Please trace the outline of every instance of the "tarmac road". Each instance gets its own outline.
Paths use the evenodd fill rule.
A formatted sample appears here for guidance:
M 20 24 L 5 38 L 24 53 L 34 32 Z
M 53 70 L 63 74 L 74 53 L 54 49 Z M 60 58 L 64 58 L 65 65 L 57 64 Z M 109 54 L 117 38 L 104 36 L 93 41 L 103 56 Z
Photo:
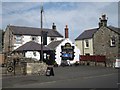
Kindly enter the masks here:
M 54 68 L 55 76 L 36 76 L 38 75 L 30 76 L 11 76 L 3 77 L 3 88 L 7 88 L 5 87 L 12 88 L 118 88 L 119 83 L 118 80 L 118 70 L 113 68 L 99 67 L 98 65 L 97 67 L 93 66 L 76 66 L 78 67 L 73 66 L 71 67 L 58 67 Z M 12 82 L 7 82 L 10 81 Z

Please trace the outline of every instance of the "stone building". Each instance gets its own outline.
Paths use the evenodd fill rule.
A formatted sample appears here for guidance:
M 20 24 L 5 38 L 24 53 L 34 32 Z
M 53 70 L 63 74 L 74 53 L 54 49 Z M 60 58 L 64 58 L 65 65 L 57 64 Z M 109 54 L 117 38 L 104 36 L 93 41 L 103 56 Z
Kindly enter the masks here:
M 75 42 L 77 46 L 80 50 L 81 51 L 81 55 L 105 55 L 107 59 L 107 60 L 112 61 L 112 62 L 118 58 L 119 58 L 120 52 L 120 28 L 115 27 L 111 26 L 108 26 L 107 23 L 108 20 L 105 14 L 100 17 L 102 18 L 99 18 L 100 22 L 99 21 L 99 26 L 98 28 L 94 28 L 92 29 L 86 30 L 75 39 Z

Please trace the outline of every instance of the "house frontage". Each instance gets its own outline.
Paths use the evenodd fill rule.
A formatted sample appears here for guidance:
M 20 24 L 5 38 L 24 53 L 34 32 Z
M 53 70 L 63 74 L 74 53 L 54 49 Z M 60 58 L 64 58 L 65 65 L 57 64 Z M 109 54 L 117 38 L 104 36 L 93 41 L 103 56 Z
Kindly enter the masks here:
M 75 39 L 76 46 L 80 49 L 81 53 L 81 55 L 105 55 L 107 60 L 112 61 L 112 62 L 117 59 L 119 58 L 120 52 L 120 28 L 119 28 L 112 26 L 108 26 L 107 23 L 108 19 L 107 19 L 105 14 L 101 16 L 99 24 L 99 27 L 97 28 L 90 29 L 86 30 Z
M 39 61 L 41 59 L 47 63 L 48 64 L 50 64 L 51 61 L 53 64 L 55 60 L 58 65 L 61 65 L 62 62 L 65 61 L 69 60 L 71 64 L 76 63 L 74 62 L 79 61 L 80 51 L 71 40 L 69 40 L 68 32 L 68 28 L 66 25 L 65 30 L 65 38 L 58 32 L 54 23 L 53 22 L 52 29 L 42 29 L 42 31 L 48 32 L 47 33 L 46 39 L 44 36 L 46 35 L 43 35 L 43 41 L 42 43 L 44 44 L 43 47 L 43 53 L 41 52 L 41 29 L 39 28 L 28 27 L 16 26 L 10 26 L 12 25 L 7 26 L 4 36 L 4 52 L 10 54 L 7 52 L 11 52 L 15 54 L 17 53 L 16 57 L 19 53 L 19 57 L 20 55 L 27 58 L 32 58 Z M 43 55 L 43 60 L 41 57 L 41 55 Z M 10 55 L 5 54 L 8 56 Z
M 41 31 L 42 31 L 48 32 L 47 33 L 47 37 L 46 42 L 48 43 L 46 44 L 47 46 L 50 42 L 63 39 L 63 37 L 57 30 L 55 25 L 54 24 L 53 22 L 52 29 L 43 28 L 42 30 L 40 29 L 42 28 L 27 27 L 22 26 L 18 26 L 8 25 L 5 31 L 4 38 L 4 52 L 7 52 L 12 51 L 23 45 L 28 42 L 31 41 L 37 42 L 37 43 L 41 44 Z
M 3 52 L 4 52 L 6 56 L 8 56 L 12 53 L 15 52 L 13 53 L 17 52 L 17 54 L 21 54 L 17 56 L 20 56 L 21 55 L 28 58 L 33 58 L 37 60 L 41 60 L 43 58 L 40 58 L 41 56 L 41 35 L 43 36 L 42 41 L 42 43 L 45 45 L 42 45 L 43 47 L 43 54 L 45 54 L 46 53 L 46 58 L 49 55 L 47 54 L 51 54 L 51 50 L 52 52 L 52 56 L 53 54 L 53 50 L 50 49 L 46 46 L 50 43 L 54 41 L 60 40 L 63 39 L 63 36 L 57 31 L 56 26 L 53 22 L 52 29 L 50 29 L 42 28 L 44 29 L 31 27 L 18 26 L 8 25 L 5 31 L 4 38 L 4 48 Z M 45 32 L 48 34 L 44 34 L 43 32 Z M 46 52 L 48 51 L 50 53 L 47 53 Z M 40 33 L 42 32 L 42 34 Z

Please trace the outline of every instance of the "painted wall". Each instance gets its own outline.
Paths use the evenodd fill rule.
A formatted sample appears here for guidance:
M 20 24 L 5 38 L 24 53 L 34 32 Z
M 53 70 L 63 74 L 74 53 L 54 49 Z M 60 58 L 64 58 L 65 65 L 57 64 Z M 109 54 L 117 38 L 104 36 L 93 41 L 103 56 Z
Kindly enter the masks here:
M 67 43 L 70 43 L 72 45 L 70 46 L 75 46 L 74 52 L 75 52 L 74 56 L 75 54 L 74 60 L 70 61 L 71 64 L 73 64 L 77 61 L 79 61 L 80 51 L 75 45 L 76 44 L 72 43 L 72 41 L 68 39 L 66 39 L 60 43 L 56 48 L 56 57 L 55 55 L 56 59 L 55 60 L 59 66 L 61 64 L 61 60 L 62 62 L 60 55 L 61 57 L 61 52 L 60 54 L 61 50 L 61 46 L 63 46 Z
M 25 54 L 25 57 L 28 58 L 33 58 L 37 60 L 40 60 L 40 53 L 36 51 L 35 52 L 31 51 L 27 51 Z M 33 54 L 36 53 L 36 55 Z
M 49 44 L 53 41 L 51 41 L 51 37 L 47 37 L 47 44 Z M 64 39 L 61 37 L 56 37 L 55 41 L 60 40 Z
M 88 40 L 89 44 L 89 47 L 86 47 L 85 45 L 85 41 L 86 39 L 82 40 L 76 40 L 75 42 L 76 46 L 80 49 L 81 53 L 81 55 L 84 55 L 88 53 L 91 55 L 93 55 L 93 39 L 91 38 L 92 39 L 87 39 Z
M 12 51 L 16 49 L 26 43 L 32 40 L 32 36 L 30 35 L 22 35 L 22 42 L 20 43 L 16 43 L 16 35 L 13 34 L 11 30 L 11 28 L 10 30 L 8 25 L 5 31 L 4 38 L 4 50 L 3 48 L 4 52 Z M 41 36 L 37 36 L 37 41 L 36 42 L 40 44 L 41 44 Z M 51 42 L 51 37 L 47 37 L 47 44 L 51 43 L 52 41 Z M 64 38 L 60 37 L 55 37 L 56 39 L 54 40 L 60 40 Z M 10 48 L 7 47 L 11 46 L 10 47 Z
M 77 40 L 76 39 L 75 44 L 81 52 L 81 54 L 82 56 L 84 52 L 83 49 L 84 51 L 83 47 L 82 43 L 83 45 L 83 40 Z
M 15 42 L 15 39 L 14 42 L 14 50 L 26 43 L 32 40 L 32 36 L 28 35 L 23 35 L 22 38 L 22 43 L 18 44 Z M 36 42 L 40 44 L 41 44 L 41 36 L 37 36 L 37 38 Z M 48 45 L 51 41 L 52 42 L 50 38 L 51 37 L 47 37 L 47 43 Z M 60 37 L 56 37 L 56 40 L 61 40 L 63 38 Z M 13 36 L 16 37 L 16 35 Z

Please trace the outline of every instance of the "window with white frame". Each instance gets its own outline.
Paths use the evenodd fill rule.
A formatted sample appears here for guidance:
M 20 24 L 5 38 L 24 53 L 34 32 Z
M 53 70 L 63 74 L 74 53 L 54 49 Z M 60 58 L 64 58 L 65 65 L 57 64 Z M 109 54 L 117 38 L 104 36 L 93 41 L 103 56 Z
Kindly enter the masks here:
M 17 45 L 18 44 L 22 43 L 22 35 L 16 35 L 16 39 L 15 37 L 16 41 Z
M 89 40 L 85 40 L 85 48 L 89 48 Z
M 115 37 L 114 36 L 110 38 L 110 45 L 111 47 L 115 47 L 116 42 L 115 41 Z

